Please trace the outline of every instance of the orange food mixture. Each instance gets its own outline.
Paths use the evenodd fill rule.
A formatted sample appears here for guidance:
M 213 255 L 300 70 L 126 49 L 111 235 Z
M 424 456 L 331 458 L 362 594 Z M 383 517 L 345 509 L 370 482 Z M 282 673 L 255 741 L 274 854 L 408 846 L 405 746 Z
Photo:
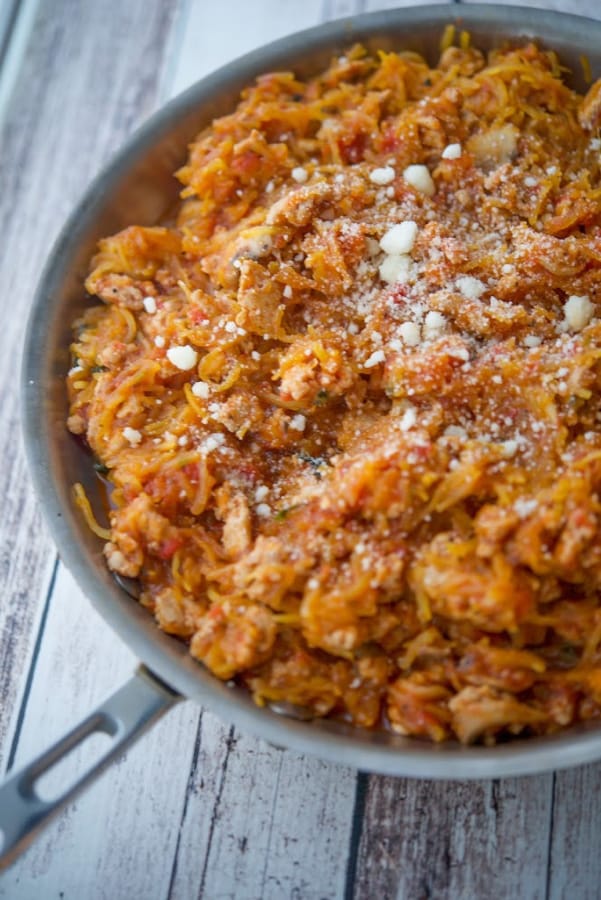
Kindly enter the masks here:
M 601 158 L 599 86 L 583 98 L 566 87 L 555 56 L 530 45 L 491 53 L 449 47 L 433 69 L 413 53 L 368 54 L 357 46 L 307 82 L 289 73 L 266 74 L 244 92 L 236 110 L 199 134 L 178 176 L 184 187 L 176 219 L 166 227 L 131 227 L 101 242 L 85 287 L 97 299 L 75 326 L 69 428 L 84 437 L 114 486 L 107 563 L 114 572 L 139 579 L 142 603 L 152 611 L 160 628 L 189 641 L 190 652 L 220 678 L 245 684 L 259 704 L 289 704 L 316 716 L 340 715 L 362 727 L 383 727 L 432 740 L 493 741 L 499 736 L 551 732 L 601 715 L 601 320 Z

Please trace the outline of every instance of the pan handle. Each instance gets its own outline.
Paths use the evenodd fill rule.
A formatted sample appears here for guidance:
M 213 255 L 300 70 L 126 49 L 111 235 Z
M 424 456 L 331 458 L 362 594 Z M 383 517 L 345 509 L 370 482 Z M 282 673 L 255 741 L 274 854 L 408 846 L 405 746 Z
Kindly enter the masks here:
M 90 783 L 127 747 L 181 698 L 143 666 L 139 666 L 133 677 L 82 721 L 46 751 L 15 773 L 9 773 L 5 781 L 0 784 L 0 871 L 12 863 L 50 819 L 63 808 Z M 104 733 L 111 738 L 111 747 L 78 780 L 52 801 L 43 801 L 36 792 L 36 781 L 93 733 Z

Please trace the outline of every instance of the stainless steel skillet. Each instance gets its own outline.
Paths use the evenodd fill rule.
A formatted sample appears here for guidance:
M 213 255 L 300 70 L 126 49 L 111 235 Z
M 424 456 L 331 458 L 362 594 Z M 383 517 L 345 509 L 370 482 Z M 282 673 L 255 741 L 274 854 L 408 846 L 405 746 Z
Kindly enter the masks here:
M 427 6 L 377 13 L 331 23 L 273 43 L 217 71 L 166 106 L 141 128 L 92 185 L 68 221 L 51 254 L 33 304 L 23 361 L 23 416 L 26 447 L 37 492 L 61 556 L 98 611 L 143 662 L 135 675 L 63 739 L 19 772 L 10 775 L 0 790 L 0 866 L 8 863 L 39 828 L 175 702 L 185 696 L 207 706 L 235 725 L 276 744 L 373 772 L 427 778 L 483 778 L 535 773 L 601 759 L 601 728 L 581 727 L 557 736 L 518 741 L 492 748 L 424 744 L 389 733 L 371 733 L 330 721 L 298 721 L 255 706 L 247 693 L 219 682 L 189 657 L 185 645 L 158 630 L 150 616 L 115 582 L 104 565 L 100 541 L 89 532 L 71 501 L 72 482 L 82 481 L 93 503 L 99 500 L 99 487 L 89 457 L 67 432 L 64 377 L 68 368 L 69 324 L 85 306 L 83 279 L 97 239 L 132 223 L 154 224 L 172 204 L 178 188 L 171 174 L 184 159 L 187 142 L 212 118 L 232 108 L 240 89 L 262 71 L 285 68 L 309 74 L 357 39 L 375 47 L 415 49 L 434 61 L 444 26 L 450 22 L 470 31 L 475 44 L 486 49 L 510 39 L 535 37 L 560 53 L 563 62 L 573 69 L 575 86 L 582 88 L 580 56 L 587 55 L 595 77 L 601 76 L 601 23 L 551 12 L 506 7 L 469 5 L 465 6 Z M 109 734 L 112 742 L 105 756 L 53 803 L 42 802 L 35 790 L 38 777 L 93 732 Z

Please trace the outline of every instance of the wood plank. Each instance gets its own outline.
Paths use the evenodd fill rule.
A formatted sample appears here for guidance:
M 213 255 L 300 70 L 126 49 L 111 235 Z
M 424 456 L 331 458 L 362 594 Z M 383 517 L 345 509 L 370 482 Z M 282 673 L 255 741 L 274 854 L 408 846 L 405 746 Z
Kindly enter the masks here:
M 152 10 L 141 0 L 126 4 L 83 4 L 70 0 L 55 6 L 41 5 L 0 131 L 2 190 L 0 197 L 0 223 L 3 253 L 0 262 L 4 301 L 0 308 L 0 459 L 0 496 L 4 499 L 0 527 L 0 689 L 0 768 L 5 766 L 19 711 L 55 559 L 54 549 L 41 522 L 18 437 L 18 394 L 16 374 L 28 307 L 41 267 L 67 212 L 100 163 L 150 109 L 158 74 L 153 49 L 161 46 L 162 36 L 168 31 L 172 4 L 157 2 Z M 139 37 L 135 43 L 129 36 L 132 31 Z
M 394 9 L 404 7 L 424 5 L 429 5 L 433 0 L 365 0 L 365 11 L 372 12 L 377 10 Z M 450 6 L 454 0 L 437 0 L 438 3 L 448 2 Z
M 278 900 L 282 897 L 315 898 L 337 898 L 343 896 L 345 873 L 345 853 L 349 838 L 356 776 L 354 771 L 273 747 L 230 730 L 226 755 L 222 755 L 222 727 L 208 726 L 203 717 L 201 756 L 197 771 L 192 772 L 186 811 L 180 830 L 181 837 L 170 898 L 184 900 L 194 897 Z
M 356 15 L 364 11 L 365 5 L 364 0 L 324 0 L 323 5 L 322 17 L 323 21 L 327 21 Z
M 601 855 L 600 851 L 601 819 L 601 807 L 599 800 L 601 793 L 601 763 L 558 773 L 555 786 L 552 837 L 550 857 L 551 863 L 549 875 L 549 900 L 560 900 L 567 897 L 573 897 L 579 900 L 598 900 L 601 882 Z
M 360 841 L 354 897 L 387 900 L 398 898 L 449 900 L 493 897 L 497 900 L 539 900 L 545 897 L 553 777 L 549 775 L 529 778 L 457 783 L 418 781 L 371 776 L 367 792 L 363 833 Z
M 233 0 L 227 2 L 196 2 L 190 8 L 183 34 L 181 47 L 170 64 L 168 79 L 168 88 L 171 95 L 177 94 L 208 73 L 229 61 L 264 44 L 290 33 L 317 24 L 320 16 L 322 0 L 303 0 L 302 4 L 294 0 L 256 0 L 252 2 L 238 3 Z
M 597 19 L 601 17 L 601 10 L 598 0 L 503 0 L 504 4 L 527 7 L 539 8 L 571 13 L 576 15 L 587 16 Z M 491 4 L 495 4 L 497 0 L 460 0 L 461 3 L 480 2 Z
M 178 706 L 58 818 L 0 879 L 0 897 L 21 900 L 45 897 L 117 898 L 123 896 L 124 877 L 129 878 L 133 896 L 149 898 L 166 896 L 170 878 L 170 862 L 174 853 L 199 716 L 199 710 L 191 703 Z M 65 568 L 61 567 L 50 607 L 43 649 L 39 656 L 15 763 L 20 765 L 58 737 L 130 675 L 135 665 L 134 657 L 86 601 Z M 70 756 L 66 769 L 70 778 L 77 775 L 94 752 L 87 744 Z M 55 783 L 56 791 L 49 795 L 59 794 L 60 783 Z

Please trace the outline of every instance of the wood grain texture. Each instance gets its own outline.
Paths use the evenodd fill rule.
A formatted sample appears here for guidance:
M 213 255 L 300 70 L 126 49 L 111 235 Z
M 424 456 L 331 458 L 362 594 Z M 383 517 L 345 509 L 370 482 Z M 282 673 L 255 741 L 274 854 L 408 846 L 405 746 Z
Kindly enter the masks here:
M 411 6 L 419 6 L 432 4 L 433 0 L 365 0 L 365 11 L 370 12 L 380 10 L 393 9 Z M 442 4 L 446 2 L 451 6 L 454 0 L 436 0 L 436 2 Z
M 0 897 L 4 900 L 33 900 L 63 896 L 64 900 L 166 897 L 193 750 L 199 712 L 191 703 L 177 706 L 56 820 L 0 879 Z M 38 657 L 19 742 L 16 765 L 25 762 L 67 730 L 131 674 L 135 665 L 134 657 L 84 599 L 66 569 L 61 566 L 49 611 L 43 646 Z M 70 779 L 80 773 L 92 750 L 86 745 L 71 755 L 67 766 Z
M 230 730 L 225 751 L 221 742 L 221 727 L 205 723 L 203 718 L 202 736 L 198 751 L 198 764 L 192 772 L 187 805 L 180 832 L 181 839 L 175 864 L 171 897 L 178 900 L 206 897 L 216 900 L 234 897 L 238 900 L 278 900 L 282 897 L 335 899 L 343 896 L 347 845 L 349 837 L 356 775 L 354 771 L 273 747 Z M 215 754 L 215 739 L 223 751 Z
M 587 16 L 598 19 L 601 14 L 601 10 L 599 0 L 503 0 L 504 4 L 508 5 L 528 7 L 545 9 L 571 13 L 576 15 Z M 481 2 L 489 4 L 495 4 L 497 0 L 474 0 L 472 2 Z M 458 1 L 462 3 L 469 4 L 472 0 L 460 0 Z
M 497 900 L 544 900 L 547 884 L 547 861 L 552 805 L 552 779 L 551 775 L 529 778 L 457 783 L 418 781 L 371 776 L 367 792 L 363 830 L 359 847 L 354 898 L 399 898 L 448 900 L 493 897 Z
M 322 0 L 252 0 L 242 3 L 232 2 L 196 2 L 190 5 L 185 24 L 182 28 L 182 41 L 170 64 L 169 94 L 175 95 L 209 72 L 237 57 L 286 34 L 312 26 L 319 22 L 322 8 Z
M 0 526 L 0 749 L 0 767 L 4 769 L 17 720 L 56 555 L 40 519 L 38 506 L 32 492 L 19 439 L 18 408 L 18 360 L 28 308 L 42 264 L 69 208 L 103 159 L 147 111 L 160 69 L 144 72 L 143 58 L 168 29 L 171 3 L 157 4 L 152 11 L 140 0 L 125 5 L 112 1 L 102 5 L 65 0 L 62 4 L 43 4 L 39 7 L 33 31 L 0 131 L 0 228 L 2 232 L 0 330 L 0 494 L 4 501 Z M 118 52 L 117 36 L 134 30 L 138 32 L 137 44 L 126 53 Z
M 599 801 L 601 794 L 601 766 L 597 764 L 558 773 L 555 781 L 552 837 L 550 849 L 549 889 L 548 900 L 562 900 L 569 897 L 581 900 L 597 900 L 601 894 L 601 805 Z

